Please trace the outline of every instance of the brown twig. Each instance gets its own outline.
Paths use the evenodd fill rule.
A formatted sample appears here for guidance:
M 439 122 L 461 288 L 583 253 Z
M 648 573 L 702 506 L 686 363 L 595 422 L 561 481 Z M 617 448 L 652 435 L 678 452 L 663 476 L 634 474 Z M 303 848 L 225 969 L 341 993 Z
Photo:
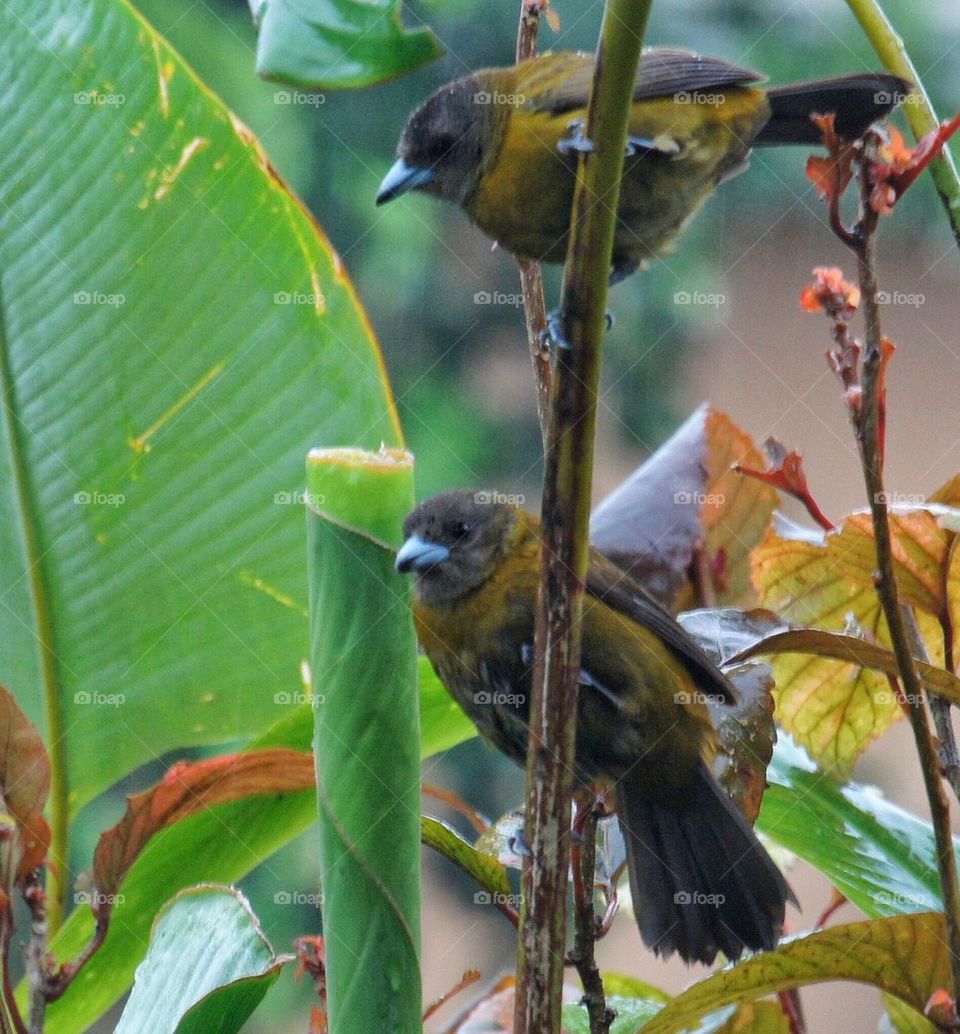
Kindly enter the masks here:
M 608 1034 L 616 1013 L 607 1006 L 602 980 L 595 958 L 595 945 L 599 927 L 594 904 L 594 886 L 596 861 L 597 813 L 594 795 L 589 791 L 578 791 L 575 796 L 577 811 L 577 821 L 574 828 L 576 836 L 571 852 L 573 873 L 574 905 L 573 915 L 575 928 L 573 948 L 568 959 L 577 969 L 584 991 L 582 1003 L 587 1009 L 591 1034 Z
M 942 698 L 933 696 L 931 700 L 931 710 L 940 743 L 940 759 L 944 774 L 950 783 L 956 796 L 960 799 L 960 752 L 957 745 L 953 723 L 950 702 Z M 944 668 L 952 673 L 956 673 L 955 661 L 953 621 L 948 609 L 941 619 L 941 625 L 944 643 Z
M 490 828 L 490 824 L 485 817 L 464 801 L 460 795 L 453 791 L 424 781 L 421 786 L 422 795 L 431 797 L 446 804 L 468 820 L 478 834 L 483 834 Z
M 539 262 L 518 258 L 522 294 L 528 343 L 535 380 L 538 415 L 544 450 L 547 446 L 552 377 L 549 352 L 544 343 L 547 324 L 542 272 Z M 521 0 L 521 8 L 516 49 L 516 59 L 518 63 L 536 55 L 541 15 L 548 0 Z
M 552 372 L 549 351 L 544 343 L 547 326 L 547 322 L 542 273 L 539 263 L 522 258 L 518 258 L 528 344 L 535 378 L 538 414 L 541 435 L 545 450 L 547 445 L 552 384 Z
M 706 542 L 702 540 L 695 544 L 689 570 L 690 579 L 697 606 L 701 608 L 713 608 L 717 606 L 717 593 Z
M 17 864 L 16 835 L 10 826 L 0 824 L 0 888 L 2 895 L 0 902 L 0 965 L 2 969 L 2 982 L 0 986 L 0 1033 L 5 1034 L 28 1034 L 15 998 L 10 978 L 10 953 L 15 927 L 13 910 L 15 887 L 14 876 Z
M 463 990 L 479 981 L 483 975 L 477 970 L 466 970 L 457 984 L 433 1000 L 424 1011 L 422 1019 L 425 1021 Z
M 930 709 L 936 731 L 938 743 L 937 748 L 941 773 L 950 785 L 956 798 L 960 801 L 960 754 L 952 721 L 950 702 L 932 693 L 929 698 Z M 928 664 L 930 663 L 929 653 L 918 626 L 915 613 L 912 608 L 904 604 L 902 610 L 904 624 L 914 658 Z M 952 672 L 952 645 L 945 634 L 945 668 Z
M 542 515 L 542 587 L 537 609 L 527 777 L 526 838 L 531 853 L 524 868 L 514 1034 L 560 1034 L 571 808 L 573 785 L 582 603 L 588 559 L 588 532 L 599 375 L 615 217 L 635 77 L 651 0 L 607 0 L 588 110 L 586 132 L 594 150 L 581 156 L 571 215 L 571 227 L 562 297 L 563 329 L 568 347 L 558 349 L 546 455 Z
M 861 217 L 853 232 L 861 297 L 866 326 L 866 337 L 861 369 L 861 404 L 850 409 L 861 455 L 862 467 L 873 524 L 877 559 L 877 591 L 883 609 L 897 662 L 921 767 L 934 830 L 952 976 L 951 992 L 955 1000 L 960 992 L 960 892 L 950 826 L 949 803 L 946 796 L 923 697 L 923 689 L 904 619 L 894 568 L 892 538 L 882 467 L 883 347 L 877 292 L 874 247 L 878 216 L 870 204 L 871 187 L 866 171 L 873 147 L 868 140 L 859 178 L 861 198 Z
M 790 1034 L 805 1034 L 806 1027 L 797 987 L 777 993 L 782 1010 L 787 1018 Z
M 28 992 L 28 1018 L 30 1034 L 43 1031 L 46 1006 L 48 1000 L 46 995 L 49 963 L 47 951 L 48 931 L 42 869 L 38 869 L 29 875 L 24 886 L 24 895 L 31 917 L 30 936 L 27 943 L 25 957 Z
M 834 886 L 830 901 L 821 914 L 814 925 L 814 930 L 819 930 L 825 926 L 834 913 L 847 903 L 848 899 L 839 891 Z

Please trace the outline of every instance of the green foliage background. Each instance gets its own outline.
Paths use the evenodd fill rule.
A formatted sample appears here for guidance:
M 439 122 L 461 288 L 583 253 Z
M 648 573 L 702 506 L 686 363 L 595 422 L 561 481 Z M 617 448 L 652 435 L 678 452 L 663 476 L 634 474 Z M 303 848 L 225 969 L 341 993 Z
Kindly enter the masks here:
M 138 7 L 257 134 L 274 162 L 319 219 L 354 280 L 383 346 L 409 446 L 417 455 L 419 496 L 456 484 L 492 483 L 535 497 L 539 486 L 539 452 L 530 379 L 523 376 L 525 359 L 515 268 L 508 255 L 494 251 L 458 210 L 415 196 L 376 210 L 372 201 L 409 111 L 442 82 L 476 67 L 512 63 L 519 6 L 517 0 L 417 2 L 406 5 L 407 26 L 430 25 L 446 48 L 445 56 L 415 73 L 374 88 L 321 95 L 293 94 L 291 104 L 276 101 L 292 91 L 256 80 L 251 73 L 255 38 L 245 0 L 135 0 Z M 751 172 L 725 185 L 702 211 L 668 266 L 658 265 L 645 275 L 642 292 L 633 281 L 610 296 L 617 324 L 610 338 L 604 378 L 613 393 L 619 435 L 643 452 L 656 446 L 682 416 L 672 401 L 688 357 L 711 344 L 701 321 L 710 317 L 672 303 L 677 289 L 722 290 L 724 268 L 716 242 L 746 236 L 737 224 L 748 219 L 753 229 L 774 224 L 808 188 L 796 152 L 780 148 L 754 157 Z M 773 81 L 799 80 L 880 66 L 841 0 L 817 0 L 793 7 L 772 0 L 682 1 L 654 5 L 647 39 L 716 54 L 762 71 Z M 922 72 L 936 64 L 929 83 L 935 104 L 947 105 L 960 67 L 960 51 L 940 57 L 950 18 L 960 31 L 960 16 L 929 4 L 891 12 Z M 597 37 L 603 4 L 575 5 L 555 0 L 561 32 L 542 26 L 541 49 L 592 49 Z M 897 217 L 929 225 L 940 218 L 932 187 L 909 194 Z M 507 299 L 503 304 L 477 304 L 474 296 L 483 293 Z M 557 271 L 549 270 L 548 289 L 556 299 Z M 639 352 L 630 327 L 642 328 L 643 352 Z

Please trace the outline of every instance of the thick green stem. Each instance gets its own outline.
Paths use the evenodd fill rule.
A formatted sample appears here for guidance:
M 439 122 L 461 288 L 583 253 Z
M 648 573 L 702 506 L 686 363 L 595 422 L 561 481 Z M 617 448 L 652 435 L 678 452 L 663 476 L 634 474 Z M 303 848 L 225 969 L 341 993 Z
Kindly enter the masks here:
M 524 868 L 515 1034 L 559 1034 L 561 1022 L 561 997 L 565 948 L 571 802 L 574 780 L 575 728 L 580 652 L 580 623 L 587 562 L 595 424 L 607 291 L 617 206 L 635 77 L 651 0 L 607 0 L 585 131 L 594 149 L 581 157 L 573 205 L 562 301 L 564 333 L 570 348 L 559 350 L 554 382 L 543 497 L 542 590 L 538 608 L 527 778 L 526 837 L 531 857 Z
M 915 88 L 905 106 L 905 116 L 917 140 L 938 126 L 938 119 L 918 73 L 903 44 L 877 0 L 847 0 L 848 5 L 880 58 L 889 71 L 911 82 Z M 930 164 L 930 170 L 938 193 L 945 207 L 956 242 L 960 247 L 960 175 L 950 151 L 945 146 L 942 156 Z

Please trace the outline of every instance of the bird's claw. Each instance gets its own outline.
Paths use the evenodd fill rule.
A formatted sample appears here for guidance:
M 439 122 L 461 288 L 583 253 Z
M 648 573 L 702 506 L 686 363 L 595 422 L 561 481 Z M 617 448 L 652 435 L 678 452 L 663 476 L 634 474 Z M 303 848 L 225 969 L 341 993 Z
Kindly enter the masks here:
M 583 133 L 585 123 L 583 119 L 576 119 L 568 124 L 567 129 L 571 134 L 563 138 L 557 143 L 557 150 L 562 155 L 577 154 L 581 153 L 588 154 L 595 150 L 593 142 Z
M 540 345 L 554 356 L 559 352 L 571 352 L 571 346 L 565 334 L 565 315 L 561 309 L 553 309 L 547 315 L 547 328 L 540 333 Z M 614 316 L 608 311 L 604 313 L 605 331 L 609 331 L 614 326 Z
M 521 858 L 532 858 L 532 852 L 525 838 L 524 830 L 520 827 L 511 839 L 510 845 L 513 851 Z
M 547 322 L 546 329 L 541 332 L 540 339 L 541 346 L 554 355 L 559 352 L 569 352 L 571 347 L 566 337 L 564 328 L 565 316 L 561 310 L 553 309 L 547 315 Z

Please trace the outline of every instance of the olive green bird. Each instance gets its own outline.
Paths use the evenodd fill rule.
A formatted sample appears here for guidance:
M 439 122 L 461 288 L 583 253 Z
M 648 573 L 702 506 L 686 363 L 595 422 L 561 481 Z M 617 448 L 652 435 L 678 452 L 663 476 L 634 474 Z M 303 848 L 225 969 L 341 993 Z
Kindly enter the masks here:
M 622 177 L 614 246 L 612 281 L 623 279 L 647 260 L 667 253 L 690 219 L 718 184 L 745 169 L 751 148 L 780 144 L 817 145 L 821 136 L 810 115 L 835 113 L 837 133 L 848 139 L 859 137 L 873 122 L 890 111 L 910 89 L 903 79 L 882 73 L 867 73 L 781 86 L 763 87 L 760 74 L 719 59 L 669 47 L 644 50 L 635 81 L 628 147 Z M 398 144 L 397 161 L 382 181 L 376 200 L 379 205 L 413 189 L 458 204 L 482 231 L 514 255 L 558 264 L 565 258 L 578 152 L 592 147 L 582 136 L 595 61 L 592 55 L 570 52 L 543 53 L 515 66 L 480 70 L 447 82 L 411 115 Z
M 750 827 L 711 774 L 714 734 L 707 699 L 733 702 L 736 689 L 684 629 L 613 563 L 592 551 L 583 610 L 581 668 L 576 737 L 576 777 L 586 786 L 599 781 L 612 791 L 627 850 L 629 877 L 639 929 L 644 942 L 659 954 L 678 953 L 685 962 L 711 963 L 719 951 L 736 960 L 744 950 L 773 949 L 779 939 L 790 889 Z M 443 683 L 485 737 L 520 766 L 526 761 L 535 609 L 539 583 L 540 533 L 537 518 L 511 505 L 491 504 L 469 492 L 447 492 L 425 502 L 407 518 L 396 569 L 414 575 L 413 612 L 421 644 Z

